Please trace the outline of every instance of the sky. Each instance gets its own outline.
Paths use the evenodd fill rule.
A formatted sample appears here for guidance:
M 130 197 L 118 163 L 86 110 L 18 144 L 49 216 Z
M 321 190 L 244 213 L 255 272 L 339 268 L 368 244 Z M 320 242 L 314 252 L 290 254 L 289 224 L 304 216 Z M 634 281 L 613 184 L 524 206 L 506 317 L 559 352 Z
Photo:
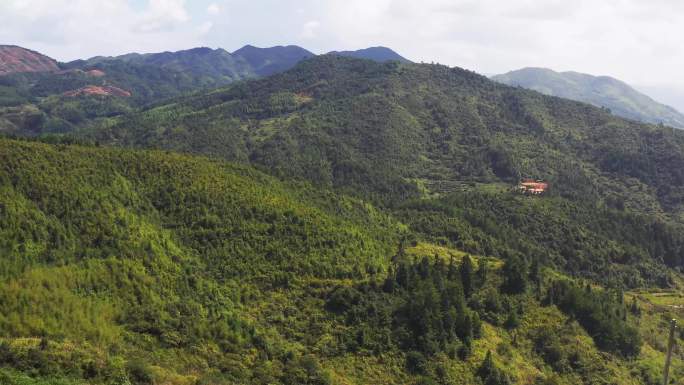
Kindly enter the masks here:
M 114 55 L 132 52 L 155 52 L 205 46 L 233 51 L 246 44 L 265 46 L 296 44 L 317 53 L 381 45 L 389 47 L 413 61 L 433 62 L 470 69 L 485 74 L 494 74 L 529 66 L 578 71 L 598 75 L 609 75 L 636 85 L 657 88 L 684 88 L 684 1 L 676 0 L 327 0 L 0 0 L 0 44 L 14 44 L 33 49 L 63 61 L 102 55 Z

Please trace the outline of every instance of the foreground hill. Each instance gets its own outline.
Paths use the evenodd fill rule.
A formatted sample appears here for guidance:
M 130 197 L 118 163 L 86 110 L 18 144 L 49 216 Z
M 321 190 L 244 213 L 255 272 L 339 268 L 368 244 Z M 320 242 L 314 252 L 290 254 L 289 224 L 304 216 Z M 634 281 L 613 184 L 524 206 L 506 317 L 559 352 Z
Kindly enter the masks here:
M 684 128 L 684 115 L 673 108 L 657 102 L 621 81 L 607 76 L 595 76 L 574 72 L 556 72 L 549 69 L 539 68 L 525 68 L 504 74 L 493 76 L 492 79 L 511 86 L 519 86 L 541 92 L 545 94 L 589 103 L 599 107 L 605 107 L 615 114 L 626 118 L 656 124 L 661 123 L 671 127 Z
M 368 204 L 299 183 L 284 183 L 248 167 L 165 152 L 45 144 L 0 139 L 0 330 L 0 382 L 36 384 L 360 384 L 371 383 L 398 384 L 539 384 L 649 384 L 657 381 L 663 356 L 664 320 L 672 315 L 647 292 L 623 294 L 619 291 L 587 286 L 545 268 L 529 265 L 515 253 L 501 259 L 467 255 L 461 250 L 416 241 L 411 229 Z M 681 363 L 675 360 L 674 376 L 684 373 Z

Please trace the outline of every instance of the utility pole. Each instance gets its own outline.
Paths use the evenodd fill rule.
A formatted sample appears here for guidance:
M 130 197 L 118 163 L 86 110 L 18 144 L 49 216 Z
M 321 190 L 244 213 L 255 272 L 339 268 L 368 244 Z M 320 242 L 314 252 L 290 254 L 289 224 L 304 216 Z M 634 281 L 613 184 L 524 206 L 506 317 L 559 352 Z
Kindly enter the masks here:
M 664 370 L 663 381 L 663 385 L 668 385 L 669 381 L 669 370 L 674 342 L 674 335 L 676 327 L 676 319 L 672 319 L 670 322 L 670 328 L 667 353 Z

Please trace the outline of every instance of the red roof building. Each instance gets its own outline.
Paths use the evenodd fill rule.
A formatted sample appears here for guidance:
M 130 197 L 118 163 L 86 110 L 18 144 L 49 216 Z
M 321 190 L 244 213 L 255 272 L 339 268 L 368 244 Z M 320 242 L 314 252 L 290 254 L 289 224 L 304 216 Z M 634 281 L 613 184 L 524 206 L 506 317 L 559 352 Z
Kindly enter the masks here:
M 521 180 L 516 189 L 520 193 L 532 195 L 539 195 L 543 194 L 547 191 L 549 187 L 548 183 L 542 180 L 538 180 L 527 178 Z

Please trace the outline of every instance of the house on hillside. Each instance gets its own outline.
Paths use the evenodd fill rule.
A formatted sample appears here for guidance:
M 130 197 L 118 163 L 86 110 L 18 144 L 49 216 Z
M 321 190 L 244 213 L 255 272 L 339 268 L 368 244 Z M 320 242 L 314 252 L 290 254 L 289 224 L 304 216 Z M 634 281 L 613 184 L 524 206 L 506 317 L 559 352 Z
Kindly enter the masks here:
M 529 195 L 541 195 L 547 192 L 549 187 L 548 182 L 539 179 L 523 178 L 519 183 L 514 190 L 522 194 Z

